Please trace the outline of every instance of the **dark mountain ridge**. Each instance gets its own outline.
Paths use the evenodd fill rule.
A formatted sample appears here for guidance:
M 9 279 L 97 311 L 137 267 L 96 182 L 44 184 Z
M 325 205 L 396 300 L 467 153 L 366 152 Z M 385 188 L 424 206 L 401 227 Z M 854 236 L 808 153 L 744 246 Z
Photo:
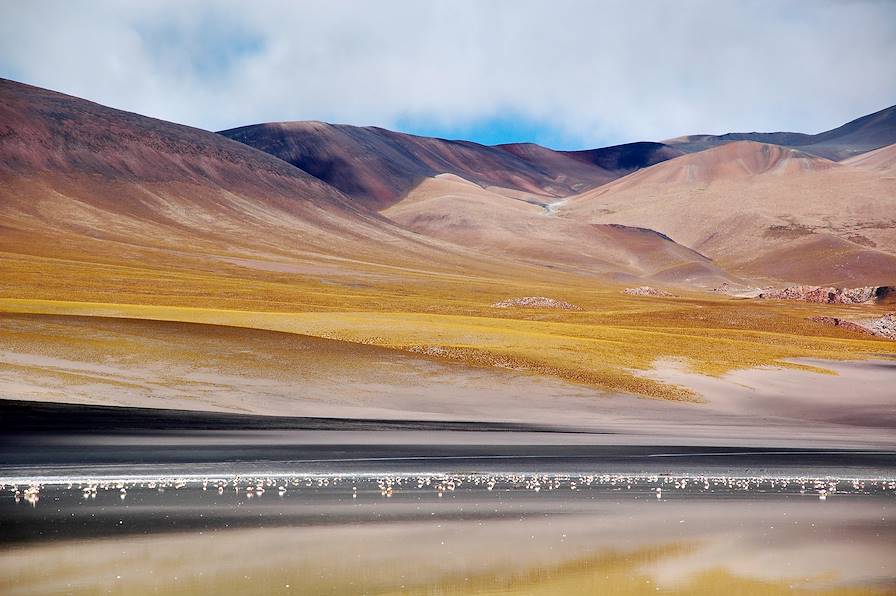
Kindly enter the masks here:
M 770 132 L 729 133 L 721 135 L 692 135 L 669 140 L 665 142 L 687 153 L 697 152 L 731 142 L 746 140 L 795 148 L 810 154 L 836 161 L 842 160 L 889 145 L 896 143 L 896 104 L 874 113 L 853 120 L 836 128 L 816 134 L 808 134 L 792 132 Z
M 487 146 L 468 141 L 425 137 L 396 132 L 376 127 L 361 127 L 308 121 L 251 125 L 224 131 L 220 134 L 276 156 L 334 186 L 346 194 L 379 211 L 395 204 L 424 179 L 445 173 L 453 174 L 485 187 L 499 187 L 547 198 L 568 196 L 603 184 L 637 169 L 682 154 L 679 150 L 660 143 L 638 143 L 585 151 L 555 151 L 531 143 Z

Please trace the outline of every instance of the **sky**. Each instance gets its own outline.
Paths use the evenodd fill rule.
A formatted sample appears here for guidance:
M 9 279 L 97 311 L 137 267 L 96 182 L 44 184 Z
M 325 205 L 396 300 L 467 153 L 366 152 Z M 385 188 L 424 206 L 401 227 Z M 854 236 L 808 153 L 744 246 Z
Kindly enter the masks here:
M 714 0 L 622 1 L 522 0 L 380 1 L 90 0 L 80 1 L 0 0 L 0 75 L 146 115 L 213 130 L 267 121 L 312 120 L 383 127 L 415 133 L 491 143 L 532 141 L 558 149 L 578 149 L 641 140 L 660 140 L 685 134 L 785 130 L 815 133 L 896 103 L 896 0 Z

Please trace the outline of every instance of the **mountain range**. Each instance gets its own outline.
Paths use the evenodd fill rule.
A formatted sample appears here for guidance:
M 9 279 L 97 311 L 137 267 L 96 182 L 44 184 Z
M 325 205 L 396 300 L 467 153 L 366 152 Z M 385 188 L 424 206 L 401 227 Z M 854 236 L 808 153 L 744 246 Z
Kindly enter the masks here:
M 519 266 L 584 273 L 622 282 L 642 277 L 663 283 L 708 286 L 725 281 L 751 280 L 757 283 L 877 284 L 896 282 L 896 181 L 892 175 L 896 137 L 896 108 L 889 108 L 821 134 L 755 133 L 684 137 L 663 143 L 643 142 L 582 151 L 556 151 L 533 144 L 485 146 L 476 143 L 415 136 L 377 128 L 302 122 L 260 124 L 214 133 L 123 112 L 57 93 L 6 80 L 0 82 L 3 230 L 0 247 L 7 254 L 24 254 L 31 259 L 75 258 L 110 264 L 156 263 L 167 267 L 255 274 L 273 269 L 388 267 L 474 271 Z
M 831 318 L 829 306 L 797 306 L 729 297 L 761 288 L 805 284 L 843 287 L 896 285 L 896 130 L 893 107 L 818 135 L 779 133 L 687 137 L 576 151 L 556 151 L 533 144 L 486 146 L 474 142 L 422 137 L 376 128 L 304 122 L 258 124 L 216 133 L 139 115 L 9 80 L 0 80 L 0 313 L 117 317 L 251 328 L 372 346 L 415 356 L 526 372 L 606 389 L 672 399 L 689 399 L 693 393 L 640 373 L 666 357 L 687 359 L 695 370 L 714 373 L 801 357 L 840 358 L 849 353 L 885 353 L 888 348 L 848 327 L 818 324 Z M 347 358 L 310 371 L 356 366 Z M 160 345 L 147 335 L 145 350 Z M 326 353 L 355 353 L 341 347 Z
M 665 142 L 685 152 L 694 152 L 736 141 L 751 141 L 797 148 L 806 153 L 839 161 L 879 148 L 896 143 L 896 106 L 892 106 L 876 112 L 856 119 L 833 129 L 816 134 L 808 134 L 791 132 L 751 133 L 729 133 L 721 135 L 694 135 L 679 137 Z

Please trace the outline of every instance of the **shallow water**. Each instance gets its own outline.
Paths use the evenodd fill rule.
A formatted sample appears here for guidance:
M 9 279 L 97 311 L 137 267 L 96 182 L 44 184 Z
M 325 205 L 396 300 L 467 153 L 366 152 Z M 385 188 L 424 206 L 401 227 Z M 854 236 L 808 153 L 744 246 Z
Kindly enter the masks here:
M 896 594 L 896 521 L 896 454 L 892 450 L 765 447 L 694 442 L 686 436 L 657 445 L 659 437 L 548 429 L 523 429 L 497 424 L 395 422 L 310 419 L 274 421 L 225 418 L 178 413 L 103 411 L 98 419 L 81 407 L 6 420 L 0 447 L 0 594 L 212 594 L 728 594 Z
M 345 474 L 283 473 L 217 476 L 143 476 L 44 478 L 5 486 L 0 501 L 0 591 L 4 594 L 74 593 L 517 594 L 782 594 L 786 593 L 891 594 L 896 590 L 896 483 L 888 477 L 835 479 L 825 476 L 658 474 L 492 472 L 483 474 L 366 472 Z

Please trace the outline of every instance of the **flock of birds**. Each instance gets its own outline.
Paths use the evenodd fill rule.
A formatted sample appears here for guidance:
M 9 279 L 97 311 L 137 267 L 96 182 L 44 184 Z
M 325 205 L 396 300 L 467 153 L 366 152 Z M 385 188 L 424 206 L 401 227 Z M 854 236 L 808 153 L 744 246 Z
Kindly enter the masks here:
M 0 482 L 0 491 L 12 493 L 15 503 L 26 502 L 34 507 L 39 503 L 41 491 L 60 490 L 79 491 L 84 499 L 95 499 L 100 491 L 118 493 L 120 500 L 126 500 L 129 490 L 151 490 L 162 492 L 168 490 L 197 489 L 216 492 L 219 496 L 229 491 L 247 499 L 260 498 L 267 492 L 276 492 L 279 497 L 307 490 L 323 490 L 350 491 L 351 499 L 356 499 L 359 492 L 379 492 L 380 496 L 390 498 L 399 491 L 427 491 L 441 497 L 458 489 L 494 491 L 528 491 L 533 492 L 566 490 L 577 491 L 598 488 L 654 495 L 659 500 L 676 491 L 729 493 L 747 491 L 784 494 L 814 495 L 822 501 L 835 494 L 890 494 L 896 497 L 896 478 L 859 478 L 849 479 L 763 476 L 626 474 L 577 474 L 469 473 L 461 474 L 328 475 L 318 474 L 290 475 L 278 474 L 208 478 L 195 476 L 150 478 L 134 477 L 95 479 L 88 478 L 31 480 L 25 479 L 8 479 Z

